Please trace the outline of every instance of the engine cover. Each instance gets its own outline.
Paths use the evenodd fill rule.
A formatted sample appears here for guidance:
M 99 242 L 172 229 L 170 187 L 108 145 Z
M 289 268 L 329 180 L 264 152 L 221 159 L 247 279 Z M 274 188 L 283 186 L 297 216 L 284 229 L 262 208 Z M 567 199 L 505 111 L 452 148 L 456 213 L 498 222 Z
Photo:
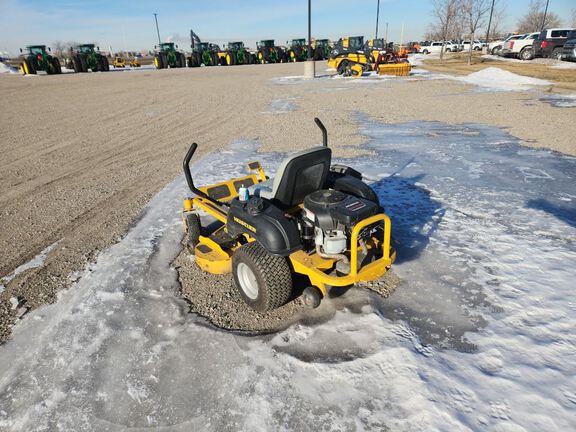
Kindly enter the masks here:
M 349 228 L 353 227 L 356 223 L 378 213 L 380 207 L 372 201 L 350 195 L 336 190 L 327 189 L 325 190 L 319 190 L 307 196 L 304 201 L 304 208 L 310 213 L 314 214 L 314 221 L 315 225 L 326 231 L 337 229 L 339 224 Z

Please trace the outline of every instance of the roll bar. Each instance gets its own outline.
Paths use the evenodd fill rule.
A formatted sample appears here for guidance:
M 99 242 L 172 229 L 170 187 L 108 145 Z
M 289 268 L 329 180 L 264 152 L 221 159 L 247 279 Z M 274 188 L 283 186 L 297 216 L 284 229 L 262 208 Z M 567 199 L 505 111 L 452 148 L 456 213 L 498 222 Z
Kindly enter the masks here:
M 198 146 L 197 143 L 193 143 L 190 147 L 184 159 L 183 163 L 183 167 L 186 180 L 189 187 L 192 192 L 197 195 L 219 206 L 223 206 L 223 203 L 211 197 L 207 194 L 195 187 L 192 176 L 189 164 Z
M 323 145 L 324 147 L 328 147 L 328 140 L 327 131 L 325 127 L 319 118 L 315 117 L 314 120 L 317 126 L 321 129 L 323 137 Z

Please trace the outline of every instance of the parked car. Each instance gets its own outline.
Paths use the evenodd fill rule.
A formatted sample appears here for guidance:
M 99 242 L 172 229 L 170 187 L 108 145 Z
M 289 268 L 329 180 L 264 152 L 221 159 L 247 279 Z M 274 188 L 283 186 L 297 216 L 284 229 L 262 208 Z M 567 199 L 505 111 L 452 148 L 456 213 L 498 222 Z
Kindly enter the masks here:
M 540 34 L 537 39 L 534 40 L 533 47 L 534 57 L 543 57 L 560 59 L 562 56 L 563 47 L 567 40 L 568 33 L 576 29 L 566 28 L 554 28 L 552 29 L 543 30 Z
M 562 60 L 572 61 L 576 61 L 576 30 L 573 30 L 567 35 L 567 39 L 563 47 L 562 52 Z
M 458 44 L 453 42 L 454 41 L 445 41 L 444 44 L 445 52 L 455 52 L 459 51 L 459 46 Z
M 478 51 L 482 49 L 483 48 L 483 44 L 479 40 L 475 40 L 473 41 L 472 42 L 472 48 L 474 51 Z M 470 40 L 466 40 L 462 42 L 462 47 L 463 51 L 468 51 L 470 48 L 471 41 Z
M 435 53 L 439 53 L 442 51 L 442 47 L 444 44 L 444 51 L 448 51 L 446 48 L 446 43 L 440 42 L 442 41 L 436 42 L 430 42 L 429 44 L 423 43 L 420 48 L 419 52 L 425 54 Z
M 488 44 L 488 52 L 493 55 L 499 55 L 499 53 L 501 49 L 504 44 L 505 43 L 511 40 L 516 40 L 520 39 L 520 38 L 525 35 L 514 34 L 510 35 L 503 40 L 499 40 L 493 41 Z
M 517 38 L 511 38 L 503 43 L 502 47 L 499 53 L 500 56 L 507 57 L 517 57 L 523 60 L 531 60 L 533 57 L 533 43 L 535 39 L 540 35 L 539 31 L 534 33 L 524 34 Z

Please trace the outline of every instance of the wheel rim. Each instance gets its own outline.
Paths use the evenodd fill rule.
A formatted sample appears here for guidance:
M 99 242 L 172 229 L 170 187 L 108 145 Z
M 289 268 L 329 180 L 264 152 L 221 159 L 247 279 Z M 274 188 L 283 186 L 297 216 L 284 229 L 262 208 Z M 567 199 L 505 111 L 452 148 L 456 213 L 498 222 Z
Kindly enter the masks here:
M 258 297 L 259 291 L 258 283 L 255 275 L 251 268 L 247 264 L 243 263 L 239 263 L 237 267 L 237 277 L 241 288 L 244 293 L 249 299 L 254 300 Z

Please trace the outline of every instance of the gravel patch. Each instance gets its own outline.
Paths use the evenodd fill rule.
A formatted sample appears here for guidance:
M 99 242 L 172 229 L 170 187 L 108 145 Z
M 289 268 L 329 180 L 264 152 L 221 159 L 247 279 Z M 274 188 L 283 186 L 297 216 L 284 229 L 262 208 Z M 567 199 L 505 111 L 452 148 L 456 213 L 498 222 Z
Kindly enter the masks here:
M 317 309 L 309 309 L 304 305 L 299 296 L 306 285 L 305 281 L 295 280 L 295 298 L 280 308 L 264 313 L 257 312 L 244 303 L 234 285 L 232 275 L 215 275 L 204 272 L 195 265 L 193 256 L 184 248 L 173 264 L 178 272 L 183 296 L 189 303 L 191 311 L 205 318 L 211 324 L 221 329 L 260 334 L 280 331 L 296 323 L 311 324 L 327 321 L 332 318 L 337 310 L 347 309 L 359 313 L 367 306 L 387 298 L 400 283 L 400 280 L 391 270 L 378 280 L 359 286 L 346 289 L 333 289 Z

